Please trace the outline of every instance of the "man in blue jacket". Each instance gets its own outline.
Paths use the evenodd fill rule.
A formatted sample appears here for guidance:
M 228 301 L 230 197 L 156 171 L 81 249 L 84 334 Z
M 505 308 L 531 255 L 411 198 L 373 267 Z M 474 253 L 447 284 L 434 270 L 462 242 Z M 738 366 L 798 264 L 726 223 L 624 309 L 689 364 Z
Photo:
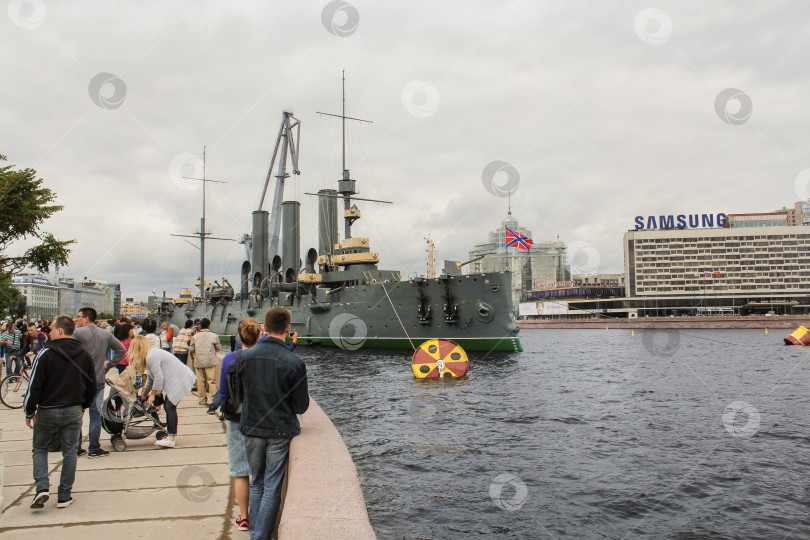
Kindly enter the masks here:
M 305 364 L 292 352 L 288 350 L 285 340 L 290 330 L 290 311 L 282 307 L 273 307 L 266 312 L 264 324 L 269 338 L 244 351 L 237 365 L 237 394 L 241 400 L 240 431 L 248 437 L 247 453 L 251 474 L 249 505 L 249 523 L 251 540 L 269 539 L 273 530 L 280 505 L 282 481 L 286 471 L 290 440 L 301 432 L 297 416 L 308 410 L 309 400 Z
M 83 410 L 90 406 L 96 393 L 95 372 L 92 359 L 79 342 L 71 339 L 75 327 L 72 318 L 63 315 L 57 318 L 53 325 L 49 341 L 34 358 L 29 385 L 24 402 L 27 426 L 33 429 L 33 470 L 36 489 L 36 494 L 30 506 L 33 509 L 41 509 L 49 498 L 48 459 L 48 447 L 54 436 L 58 434 L 61 442 L 63 459 L 58 495 L 57 508 L 67 508 L 73 501 L 71 494 L 75 476 L 77 453 L 80 441 Z

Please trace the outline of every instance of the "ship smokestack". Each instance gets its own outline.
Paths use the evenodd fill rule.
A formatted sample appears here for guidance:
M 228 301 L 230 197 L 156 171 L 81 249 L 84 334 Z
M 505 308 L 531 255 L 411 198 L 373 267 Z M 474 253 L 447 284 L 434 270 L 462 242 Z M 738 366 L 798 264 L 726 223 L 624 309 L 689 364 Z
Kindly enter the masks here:
M 252 238 L 253 242 L 252 251 L 252 263 L 251 272 L 252 288 L 261 286 L 263 280 L 268 274 L 270 268 L 269 261 L 269 215 L 267 211 L 260 210 L 252 212 Z
M 289 275 L 292 269 L 292 276 L 297 276 L 301 266 L 300 253 L 300 203 L 296 201 L 286 201 L 281 204 L 282 220 L 281 224 L 282 258 L 282 266 L 285 276 Z
M 337 213 L 337 198 L 338 192 L 333 189 L 320 189 L 318 193 L 319 240 L 318 249 L 319 255 L 324 256 L 330 255 L 334 250 L 334 246 L 337 242 L 338 218 Z M 321 272 L 327 271 L 325 265 L 322 265 Z
M 306 258 L 306 273 L 315 273 L 315 265 L 317 261 L 318 257 L 317 251 L 313 248 L 310 248 L 307 253 Z

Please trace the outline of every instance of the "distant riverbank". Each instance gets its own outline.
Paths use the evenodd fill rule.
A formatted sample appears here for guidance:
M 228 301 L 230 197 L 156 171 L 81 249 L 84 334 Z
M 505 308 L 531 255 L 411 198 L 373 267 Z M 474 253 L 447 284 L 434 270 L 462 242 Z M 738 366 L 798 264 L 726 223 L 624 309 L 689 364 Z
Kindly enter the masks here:
M 618 328 L 633 329 L 656 328 L 660 329 L 677 328 L 708 329 L 788 329 L 793 330 L 800 326 L 810 326 L 810 315 L 775 315 L 771 316 L 702 317 L 668 317 L 622 318 L 566 319 L 532 320 L 518 320 L 517 325 L 522 329 L 585 329 Z

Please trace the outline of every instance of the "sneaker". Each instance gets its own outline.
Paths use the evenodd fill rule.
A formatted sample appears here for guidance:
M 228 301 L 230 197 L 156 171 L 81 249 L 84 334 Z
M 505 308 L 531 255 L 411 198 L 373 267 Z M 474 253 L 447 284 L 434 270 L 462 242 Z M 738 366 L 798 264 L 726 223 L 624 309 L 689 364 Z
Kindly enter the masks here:
M 217 414 L 217 410 L 216 407 L 210 406 L 209 406 L 206 414 L 215 415 Z
M 49 498 L 49 494 L 47 491 L 43 491 L 37 493 L 32 502 L 30 506 L 31 509 L 42 509 Z
M 174 448 L 176 444 L 176 442 L 171 440 L 167 438 L 163 438 L 163 439 L 158 440 L 155 442 L 155 446 L 156 445 L 169 448 Z
M 248 519 L 245 518 L 240 515 L 235 521 L 235 522 L 239 531 L 248 531 L 249 529 L 249 524 Z
M 87 450 L 83 449 L 84 448 L 79 448 L 77 452 L 77 456 L 82 456 L 86 454 L 87 454 Z
M 71 505 L 74 501 L 75 500 L 71 497 L 68 499 L 63 501 L 59 500 L 57 502 L 57 508 L 66 508 Z
M 98 450 L 90 452 L 87 455 L 88 458 L 92 458 L 103 457 L 108 456 L 110 452 L 107 451 L 99 448 Z

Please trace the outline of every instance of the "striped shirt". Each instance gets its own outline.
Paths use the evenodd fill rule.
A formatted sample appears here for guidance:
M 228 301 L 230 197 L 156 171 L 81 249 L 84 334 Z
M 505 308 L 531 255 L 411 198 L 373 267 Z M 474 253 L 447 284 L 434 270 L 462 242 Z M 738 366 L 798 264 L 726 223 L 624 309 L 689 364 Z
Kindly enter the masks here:
M 0 341 L 11 341 L 12 343 L 6 346 L 8 352 L 14 352 L 18 351 L 21 347 L 21 342 L 22 334 L 19 330 L 15 329 L 11 332 L 5 330 L 0 337 Z
M 189 349 L 191 336 L 193 329 L 191 328 L 185 328 L 176 333 L 172 341 L 172 348 L 171 352 L 175 354 L 181 354 L 188 353 Z

